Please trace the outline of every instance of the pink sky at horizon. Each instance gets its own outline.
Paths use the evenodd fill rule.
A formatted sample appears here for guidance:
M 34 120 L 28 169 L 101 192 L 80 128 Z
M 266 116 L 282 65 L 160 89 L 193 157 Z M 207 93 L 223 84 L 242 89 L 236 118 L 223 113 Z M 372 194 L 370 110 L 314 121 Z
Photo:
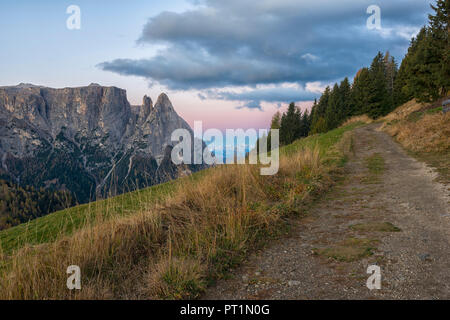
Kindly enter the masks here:
M 158 85 L 150 88 L 146 87 L 147 83 L 144 81 L 139 84 L 140 87 L 133 86 L 130 90 L 126 87 L 129 102 L 133 105 L 141 105 L 143 95 L 148 95 L 152 100 L 155 103 L 159 95 L 164 92 L 168 95 L 176 112 L 193 128 L 194 121 L 203 121 L 203 129 L 216 128 L 221 130 L 230 129 L 247 129 L 251 128 L 258 129 L 265 129 L 269 127 L 272 116 L 278 111 L 283 112 L 287 110 L 288 103 L 283 103 L 279 109 L 277 103 L 271 103 L 261 102 L 262 110 L 245 108 L 235 109 L 243 103 L 232 101 L 210 99 L 204 100 L 200 99 L 197 91 L 172 91 Z M 303 111 L 311 108 L 313 101 L 295 102 Z
M 178 114 L 186 120 L 192 128 L 195 121 L 203 121 L 203 129 L 216 128 L 221 130 L 230 129 L 239 129 L 237 128 L 247 129 L 251 128 L 258 129 L 264 129 L 269 128 L 272 116 L 278 111 L 283 112 L 287 110 L 288 104 L 286 103 L 279 108 L 277 103 L 261 103 L 263 111 L 256 109 L 250 109 L 246 108 L 237 110 L 236 107 L 240 104 L 232 101 L 214 100 L 207 100 L 203 101 L 198 98 L 184 99 L 182 94 L 178 94 L 172 95 L 168 94 L 169 98 Z M 302 111 L 311 108 L 313 101 L 307 101 L 305 102 L 296 102 L 296 105 L 300 107 Z

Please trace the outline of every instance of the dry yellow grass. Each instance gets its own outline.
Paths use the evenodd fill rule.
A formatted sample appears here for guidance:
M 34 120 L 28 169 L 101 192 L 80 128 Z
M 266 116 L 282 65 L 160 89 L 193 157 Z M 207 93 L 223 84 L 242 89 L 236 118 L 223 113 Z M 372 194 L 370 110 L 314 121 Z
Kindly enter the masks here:
M 436 114 L 424 115 L 423 118 L 415 122 L 411 122 L 403 121 L 386 127 L 383 129 L 398 140 L 403 146 L 412 151 L 437 152 L 448 151 L 450 148 L 450 114 L 443 115 L 441 112 Z
M 373 122 L 373 119 L 372 119 L 368 116 L 364 114 L 365 115 L 355 116 L 354 116 L 346 120 L 342 126 L 346 126 L 351 124 L 360 122 L 368 124 Z
M 291 156 L 281 157 L 279 174 L 272 176 L 260 176 L 258 166 L 242 165 L 216 167 L 199 180 L 183 179 L 173 197 L 165 202 L 144 207 L 142 211 L 127 217 L 119 217 L 87 226 L 71 235 L 54 242 L 20 249 L 9 257 L 4 257 L 0 266 L 0 299 L 168 299 L 195 298 L 205 289 L 207 279 L 218 279 L 232 266 L 239 262 L 245 252 L 284 229 L 283 217 L 294 214 L 301 214 L 302 206 L 311 193 L 317 192 L 328 185 L 327 169 L 321 162 L 318 148 L 300 150 Z M 82 273 L 82 290 L 69 291 L 66 286 L 67 275 L 66 270 L 69 265 L 79 265 Z
M 450 183 L 450 113 L 444 114 L 439 107 L 441 100 L 431 104 L 420 104 L 413 100 L 398 108 L 382 119 L 385 123 L 379 128 L 392 136 L 406 149 L 414 154 L 414 156 L 420 160 L 425 162 L 430 166 L 436 169 L 437 175 L 437 180 L 445 184 Z
M 400 106 L 386 116 L 380 119 L 386 122 L 389 122 L 397 120 L 402 120 L 406 119 L 409 115 L 422 109 L 426 106 L 426 104 L 420 103 L 419 103 L 414 99 Z
M 385 122 L 381 129 L 385 131 L 398 140 L 403 146 L 409 150 L 417 152 L 446 152 L 450 150 L 450 113 L 444 115 L 441 111 L 432 113 L 426 113 L 420 114 L 419 111 L 427 107 L 427 105 L 418 103 L 413 100 L 401 106 L 381 120 Z M 415 113 L 417 116 L 410 119 Z

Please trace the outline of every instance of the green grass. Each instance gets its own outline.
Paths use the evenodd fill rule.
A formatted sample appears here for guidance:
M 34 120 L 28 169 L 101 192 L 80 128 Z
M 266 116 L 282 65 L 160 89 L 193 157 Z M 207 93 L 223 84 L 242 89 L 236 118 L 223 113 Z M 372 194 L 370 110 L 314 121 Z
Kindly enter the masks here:
M 407 121 L 413 122 L 416 122 L 420 120 L 426 114 L 433 114 L 437 113 L 442 112 L 443 108 L 441 107 L 438 107 L 430 109 L 423 111 L 419 111 L 413 112 L 407 116 Z
M 336 245 L 332 247 L 321 249 L 314 249 L 315 254 L 319 255 L 339 261 L 344 262 L 349 262 L 356 261 L 369 256 L 373 255 L 373 251 L 376 249 L 375 245 L 378 241 L 377 240 L 361 238 L 347 238 Z
M 51 242 L 68 235 L 86 226 L 91 226 L 117 216 L 124 216 L 143 211 L 151 204 L 166 199 L 177 189 L 177 179 L 167 183 L 128 193 L 118 196 L 74 207 L 54 213 L 8 229 L 0 232 L 0 253 L 8 254 L 27 245 L 34 245 Z M 364 123 L 353 123 L 353 124 L 333 130 L 323 134 L 319 134 L 295 141 L 290 145 L 280 148 L 280 156 L 291 154 L 305 148 L 311 148 L 318 147 L 321 155 L 327 161 L 342 164 L 345 160 L 334 147 L 342 137 L 344 133 L 350 131 Z M 211 168 L 181 179 L 197 179 L 208 172 Z
M 389 222 L 369 222 L 367 223 L 363 223 L 357 224 L 350 226 L 350 229 L 357 231 L 368 232 L 374 231 L 375 232 L 399 232 L 402 230 Z
M 366 158 L 366 164 L 371 174 L 373 174 L 377 175 L 383 173 L 385 169 L 385 163 L 383 158 L 380 153 L 376 153 Z
M 425 111 L 427 115 L 428 114 L 433 114 L 438 113 L 443 111 L 442 105 L 441 107 L 437 107 L 432 109 L 429 109 Z
M 375 184 L 380 182 L 380 176 L 385 170 L 385 162 L 383 158 L 380 153 L 376 153 L 364 159 L 364 160 L 369 171 L 368 175 L 362 178 L 361 182 L 367 184 Z
M 91 226 L 116 216 L 123 216 L 145 210 L 147 204 L 162 200 L 169 196 L 176 188 L 175 180 L 166 183 L 124 194 L 104 200 L 97 201 L 56 212 L 30 221 L 0 232 L 0 248 L 6 255 L 26 245 L 32 245 L 51 242 L 63 236 L 71 235 L 75 231 L 86 226 Z M 205 172 L 198 172 L 187 178 L 196 179 Z
M 176 261 L 170 264 L 162 276 L 162 279 L 166 287 L 163 291 L 163 295 L 161 298 L 166 300 L 195 299 L 199 297 L 204 291 L 207 285 L 205 280 L 198 276 L 201 272 L 200 267 L 196 264 L 183 264 Z
M 326 161 L 331 162 L 337 155 L 337 158 L 343 158 L 339 155 L 339 151 L 334 149 L 335 146 L 345 133 L 363 125 L 363 122 L 357 122 L 349 125 L 332 130 L 326 133 L 313 135 L 305 139 L 301 139 L 296 141 L 289 145 L 281 148 L 281 154 L 292 154 L 303 148 L 313 148 L 317 146 L 319 149 L 321 157 Z

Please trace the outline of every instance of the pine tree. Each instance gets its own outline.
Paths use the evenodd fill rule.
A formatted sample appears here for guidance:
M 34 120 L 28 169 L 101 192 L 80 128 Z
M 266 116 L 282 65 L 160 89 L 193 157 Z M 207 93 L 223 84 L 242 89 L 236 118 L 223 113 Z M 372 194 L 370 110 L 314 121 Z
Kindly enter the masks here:
M 417 41 L 417 48 L 414 54 L 411 58 L 412 63 L 409 76 L 407 80 L 408 86 L 412 91 L 416 99 L 421 102 L 431 102 L 439 97 L 439 89 L 436 83 L 435 75 L 439 67 L 439 59 L 436 50 L 432 46 L 432 41 L 431 39 L 432 35 L 429 28 L 425 28 Z
M 396 98 L 396 102 L 405 100 L 404 96 L 412 96 L 420 102 L 431 102 L 447 95 L 450 87 L 450 60 L 449 28 L 448 24 L 450 0 L 437 0 L 436 5 L 430 5 L 435 12 L 435 15 L 429 15 L 429 26 L 422 28 L 416 39 L 413 40 L 407 55 L 402 63 L 401 69 L 401 74 L 398 81 L 395 94 Z
M 302 125 L 301 137 L 305 137 L 309 135 L 308 134 L 310 130 L 310 116 L 308 110 L 305 110 L 303 114 L 302 119 L 301 121 Z
M 427 31 L 425 26 L 423 27 L 415 38 L 412 38 L 408 51 L 402 62 L 400 67 L 396 78 L 394 82 L 394 91 L 393 95 L 394 99 L 394 105 L 397 106 L 401 105 L 409 101 L 415 97 L 414 84 L 415 81 L 413 79 L 417 70 L 413 70 L 417 67 L 416 56 L 418 50 L 419 44 L 425 41 Z
M 432 52 L 436 59 L 433 61 L 433 65 L 430 67 L 433 72 L 433 81 L 438 91 L 439 96 L 446 96 L 450 87 L 450 41 L 449 37 L 450 29 L 449 23 L 450 5 L 450 0 L 437 0 L 436 5 L 431 5 L 431 7 L 435 12 L 435 14 L 429 14 L 429 27 L 431 32 L 430 45 Z
M 353 104 L 351 96 L 351 86 L 349 81 L 347 77 L 340 83 L 339 89 L 340 91 L 341 106 L 342 105 L 339 118 L 339 123 L 342 123 L 343 120 L 351 116 L 351 113 L 353 109 Z
M 375 58 L 374 58 L 369 70 L 370 74 L 369 97 L 367 112 L 366 112 L 369 116 L 373 118 L 377 118 L 388 113 L 391 109 L 388 88 L 386 81 L 386 70 L 384 62 L 384 56 L 380 51 Z
M 389 51 L 387 51 L 384 57 L 384 62 L 386 73 L 386 79 L 387 87 L 389 92 L 392 92 L 394 87 L 394 81 L 397 74 L 397 71 L 398 67 L 394 57 L 390 55 Z
M 296 107 L 294 103 L 291 103 L 288 108 L 287 112 L 283 114 L 281 119 L 280 134 L 280 143 L 283 145 L 289 144 L 291 143 L 300 137 L 301 121 L 301 114 L 300 110 Z
M 311 109 L 310 116 L 310 128 L 312 128 L 313 122 L 314 124 L 317 118 L 317 108 L 318 102 L 317 104 L 317 99 L 315 99 L 313 105 Z
M 351 114 L 352 116 L 361 115 L 368 111 L 369 101 L 369 93 L 371 80 L 370 73 L 368 68 L 361 68 L 355 77 L 352 87 L 351 93 L 352 107 Z
M 326 111 L 328 106 L 328 102 L 330 97 L 331 91 L 330 87 L 327 86 L 324 92 L 320 98 L 319 101 L 315 107 L 315 108 L 312 120 L 311 129 L 311 133 L 313 134 L 317 133 L 326 132 L 327 130 Z
M 270 128 L 273 129 L 280 129 L 281 125 L 281 115 L 280 111 L 277 111 L 272 118 Z
M 271 129 L 280 129 L 281 125 L 281 118 L 282 116 L 279 110 L 273 116 L 271 121 L 270 128 Z M 261 138 L 257 141 L 256 146 L 256 147 L 259 152 L 259 140 L 265 141 L 266 140 L 268 151 L 271 147 L 271 132 L 269 131 L 267 135 Z
M 394 99 L 394 86 L 398 71 L 398 67 L 394 57 L 390 55 L 389 51 L 387 51 L 384 57 L 385 72 L 386 78 L 386 82 L 388 93 L 387 109 L 383 113 L 386 114 L 391 111 L 395 108 Z
M 326 109 L 325 116 L 326 129 L 327 131 L 332 129 L 336 127 L 338 123 L 339 119 L 340 99 L 340 93 L 338 84 L 335 84 L 330 94 L 330 96 L 328 100 L 328 104 Z

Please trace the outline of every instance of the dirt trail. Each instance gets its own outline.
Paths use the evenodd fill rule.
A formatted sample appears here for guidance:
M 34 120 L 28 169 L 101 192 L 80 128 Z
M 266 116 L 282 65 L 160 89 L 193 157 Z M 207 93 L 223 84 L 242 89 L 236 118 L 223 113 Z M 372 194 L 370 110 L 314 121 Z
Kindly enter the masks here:
M 435 173 L 424 164 L 408 156 L 403 149 L 386 134 L 377 130 L 378 123 L 356 129 L 354 136 L 354 155 L 345 167 L 345 178 L 323 199 L 313 206 L 306 217 L 293 222 L 294 226 L 290 236 L 276 241 L 266 248 L 250 257 L 239 269 L 234 271 L 231 279 L 220 281 L 205 294 L 204 299 L 450 299 L 450 200 L 448 187 L 434 181 Z M 381 290 L 370 290 L 366 287 L 367 269 L 371 265 L 381 266 Z

